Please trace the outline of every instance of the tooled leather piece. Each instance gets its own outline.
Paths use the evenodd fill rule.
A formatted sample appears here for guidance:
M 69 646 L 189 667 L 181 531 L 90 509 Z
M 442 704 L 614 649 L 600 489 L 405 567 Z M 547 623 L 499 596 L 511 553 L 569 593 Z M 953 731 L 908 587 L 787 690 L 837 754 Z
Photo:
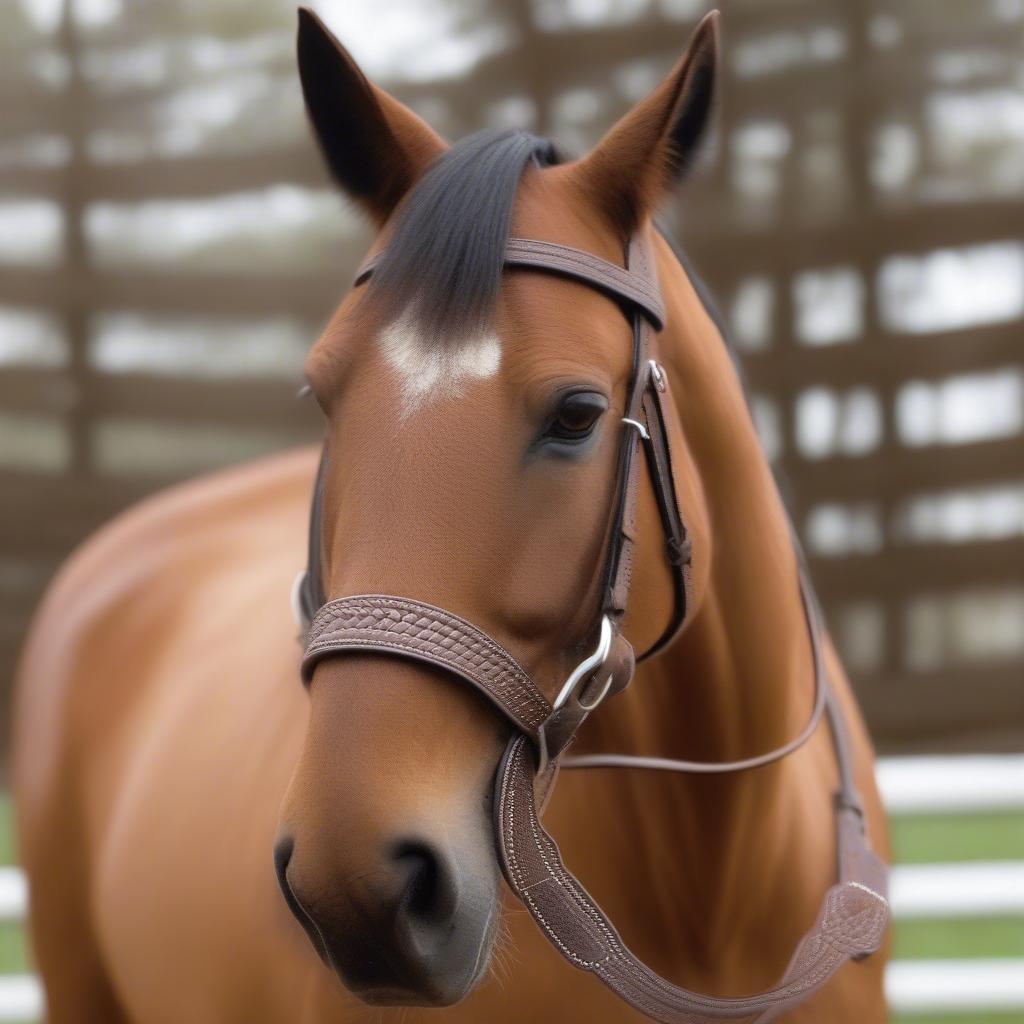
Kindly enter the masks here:
M 551 706 L 516 660 L 495 641 L 470 623 L 451 613 L 420 601 L 383 595 L 359 595 L 329 601 L 317 613 L 310 627 L 302 668 L 303 680 L 310 681 L 315 664 L 325 656 L 350 651 L 389 652 L 433 664 L 450 671 L 479 688 L 527 735 L 536 737 L 538 728 L 551 713 Z
M 848 959 L 864 957 L 880 948 L 890 918 L 885 893 L 874 888 L 885 875 L 885 868 L 868 847 L 855 810 L 839 811 L 840 882 L 828 891 L 816 924 L 798 946 L 782 979 L 775 987 L 757 995 L 735 998 L 710 997 L 675 986 L 658 976 L 630 952 L 598 906 L 562 862 L 557 845 L 542 826 L 535 801 L 533 759 L 523 736 L 510 741 L 498 773 L 495 804 L 496 826 L 503 869 L 511 889 L 527 907 L 539 927 L 570 963 L 597 976 L 623 999 L 662 1024 L 709 1024 L 724 1020 L 750 1020 L 764 1024 L 821 987 Z

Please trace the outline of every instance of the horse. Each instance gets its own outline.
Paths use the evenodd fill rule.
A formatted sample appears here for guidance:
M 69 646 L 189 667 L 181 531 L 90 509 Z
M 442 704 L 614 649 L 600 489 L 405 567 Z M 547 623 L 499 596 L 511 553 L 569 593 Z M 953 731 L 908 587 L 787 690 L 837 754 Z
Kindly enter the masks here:
M 19 850 L 31 886 L 30 937 L 52 1023 L 294 1024 L 380 1020 L 631 1022 L 646 1014 L 570 964 L 573 939 L 556 946 L 510 898 L 491 825 L 503 749 L 539 758 L 509 719 L 445 665 L 363 645 L 318 656 L 299 685 L 303 655 L 287 600 L 296 569 L 306 563 L 310 491 L 318 491 L 307 578 L 331 604 L 359 594 L 392 594 L 453 612 L 444 619 L 525 669 L 546 699 L 593 645 L 621 455 L 654 426 L 629 417 L 632 319 L 621 296 L 568 275 L 505 264 L 508 238 L 533 239 L 594 266 L 621 268 L 630 237 L 646 245 L 663 302 L 651 379 L 663 393 L 665 442 L 686 533 L 685 621 L 679 635 L 636 668 L 635 680 L 577 723 L 571 755 L 592 770 L 564 771 L 546 794 L 545 824 L 643 968 L 708 993 L 704 1006 L 776 983 L 837 873 L 833 794 L 843 784 L 834 735 L 809 720 L 821 674 L 845 727 L 849 775 L 872 846 L 884 858 L 887 840 L 869 737 L 825 630 L 811 629 L 794 538 L 721 331 L 695 280 L 654 225 L 654 216 L 690 165 L 711 115 L 718 44 L 717 14 L 704 19 L 676 67 L 586 155 L 570 161 L 525 132 L 484 133 L 450 146 L 413 112 L 369 81 L 316 15 L 300 10 L 297 55 L 308 114 L 333 179 L 376 227 L 373 274 L 347 293 L 308 356 L 304 376 L 325 417 L 324 452 L 304 448 L 177 486 L 120 515 L 73 555 L 49 588 L 26 641 L 17 676 L 13 764 Z M 663 639 L 680 596 L 655 489 L 639 469 L 628 523 L 630 601 L 616 626 L 629 649 L 643 653 Z M 861 1024 L 884 1021 L 885 940 L 875 955 L 854 958 L 756 1019 Z M 752 762 L 748 770 L 705 774 L 645 771 L 628 757 Z M 754 1013 L 673 1010 L 658 1020 L 751 1019 Z M 623 752 L 625 768 L 608 768 L 608 750 Z

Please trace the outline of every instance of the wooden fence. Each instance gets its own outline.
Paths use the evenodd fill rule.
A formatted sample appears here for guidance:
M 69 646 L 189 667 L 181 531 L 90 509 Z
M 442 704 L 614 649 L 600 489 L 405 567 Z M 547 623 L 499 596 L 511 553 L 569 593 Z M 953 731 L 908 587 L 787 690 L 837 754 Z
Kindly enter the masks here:
M 670 219 L 721 302 L 743 355 L 758 424 L 812 558 L 812 573 L 882 749 L 1011 749 L 1024 740 L 1020 682 L 1024 681 L 1024 380 L 1020 339 L 1024 310 L 1024 102 L 1019 83 L 1024 6 L 1014 0 L 966 5 L 934 0 L 725 0 L 721 105 L 715 139 Z M 7 683 L 28 618 L 48 578 L 75 543 L 119 509 L 170 480 L 317 436 L 316 416 L 292 400 L 303 350 L 340 296 L 367 237 L 330 193 L 304 127 L 291 56 L 291 7 L 280 0 L 250 4 L 85 4 L 51 23 L 27 0 L 0 17 L 0 240 L 0 679 Z M 706 5 L 700 0 L 457 0 L 431 6 L 396 0 L 391 18 L 412 19 L 424 38 L 378 53 L 387 30 L 368 3 L 354 1 L 325 11 L 370 70 L 451 137 L 488 124 L 518 124 L 585 147 L 670 66 Z

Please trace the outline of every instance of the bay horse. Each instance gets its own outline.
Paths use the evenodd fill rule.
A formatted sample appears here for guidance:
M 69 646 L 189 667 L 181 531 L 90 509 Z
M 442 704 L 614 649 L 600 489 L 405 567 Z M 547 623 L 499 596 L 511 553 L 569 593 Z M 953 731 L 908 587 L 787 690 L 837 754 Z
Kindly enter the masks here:
M 171 489 L 119 517 L 73 555 L 49 590 L 27 639 L 17 681 L 13 763 L 20 851 L 31 885 L 31 937 L 52 1023 L 219 1024 L 439 1019 L 460 1022 L 643 1020 L 744 1019 L 865 1024 L 884 1021 L 884 950 L 865 958 L 827 928 L 809 955 L 833 958 L 796 998 L 744 1013 L 721 1001 L 775 984 L 837 877 L 836 815 L 854 821 L 852 800 L 833 808 L 833 795 L 859 791 L 866 833 L 883 856 L 887 843 L 869 740 L 839 662 L 800 585 L 799 555 L 722 336 L 696 284 L 651 220 L 691 161 L 710 114 L 717 50 L 717 16 L 708 16 L 670 75 L 584 158 L 562 162 L 549 144 L 523 133 L 485 133 L 450 147 L 417 116 L 368 80 L 315 15 L 301 10 L 297 52 L 309 116 L 333 177 L 378 228 L 371 275 L 347 294 L 308 357 L 305 377 L 326 418 L 324 451 L 285 454 Z M 614 933 L 568 874 L 523 881 L 527 858 L 558 859 L 532 814 L 555 768 L 509 790 L 509 750 L 526 767 L 561 755 L 519 733 L 505 696 L 482 699 L 446 658 L 405 657 L 396 639 L 343 646 L 363 625 L 339 622 L 338 611 L 362 594 L 371 610 L 412 602 L 465 646 L 477 643 L 550 711 L 557 681 L 570 677 L 574 708 L 588 710 L 632 675 L 631 652 L 651 649 L 685 601 L 682 634 L 637 668 L 634 684 L 573 724 L 573 756 L 596 769 L 562 773 L 544 821 L 619 931 Z M 666 510 L 644 472 L 617 474 L 636 452 L 657 453 L 651 409 L 631 404 L 642 375 L 661 417 L 661 463 L 686 525 L 685 587 L 665 554 Z M 629 543 L 628 606 L 613 624 L 620 664 L 590 652 L 610 551 Z M 306 519 L 317 481 L 310 565 L 299 598 L 320 590 L 306 667 L 288 607 L 289 584 L 306 557 Z M 754 762 L 747 771 L 707 774 L 643 771 L 628 756 Z M 711 995 L 667 1008 L 614 994 L 656 973 L 659 994 L 692 985 Z M 511 238 L 570 262 L 577 274 L 505 264 Z M 618 956 L 615 980 L 600 974 L 613 957 L 585 961 L 578 944 L 621 937 L 635 959 Z M 512 793 L 528 823 L 495 838 L 491 818 Z M 844 747 L 809 715 L 826 678 L 831 724 L 845 723 Z M 631 238 L 649 254 L 647 291 L 623 253 Z M 542 934 L 551 898 L 570 926 Z M 632 492 L 635 503 L 608 528 L 611 503 Z M 501 869 L 531 912 L 517 913 L 501 883 Z M 657 361 L 637 362 L 638 339 L 649 338 Z M 625 751 L 627 767 L 610 771 L 601 754 Z M 566 962 L 594 969 L 606 987 Z

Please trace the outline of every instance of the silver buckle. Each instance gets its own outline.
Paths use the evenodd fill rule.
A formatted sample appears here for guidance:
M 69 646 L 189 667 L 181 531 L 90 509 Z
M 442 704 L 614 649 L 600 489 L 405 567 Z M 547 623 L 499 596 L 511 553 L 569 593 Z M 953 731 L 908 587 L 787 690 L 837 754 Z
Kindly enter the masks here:
M 610 651 L 613 634 L 611 619 L 606 615 L 602 619 L 599 640 L 597 646 L 590 656 L 581 661 L 570 675 L 552 705 L 552 712 L 559 710 L 574 693 L 577 686 L 584 678 L 589 679 L 607 658 Z M 588 704 L 578 703 L 587 711 L 594 710 L 605 696 L 611 681 L 610 677 L 598 696 Z
M 614 629 L 610 618 L 606 615 L 602 617 L 599 640 L 593 652 L 580 662 L 569 676 L 552 704 L 552 716 L 574 698 L 582 709 L 589 714 L 599 706 L 608 694 L 613 680 L 610 672 L 596 695 L 586 702 L 580 700 L 577 691 L 595 676 L 607 660 L 611 647 L 614 634 Z M 538 775 L 547 768 L 550 759 L 545 729 L 547 720 L 538 728 Z
M 653 383 L 657 391 L 664 393 L 667 388 L 667 381 L 663 369 L 654 359 L 648 361 L 650 373 Z

